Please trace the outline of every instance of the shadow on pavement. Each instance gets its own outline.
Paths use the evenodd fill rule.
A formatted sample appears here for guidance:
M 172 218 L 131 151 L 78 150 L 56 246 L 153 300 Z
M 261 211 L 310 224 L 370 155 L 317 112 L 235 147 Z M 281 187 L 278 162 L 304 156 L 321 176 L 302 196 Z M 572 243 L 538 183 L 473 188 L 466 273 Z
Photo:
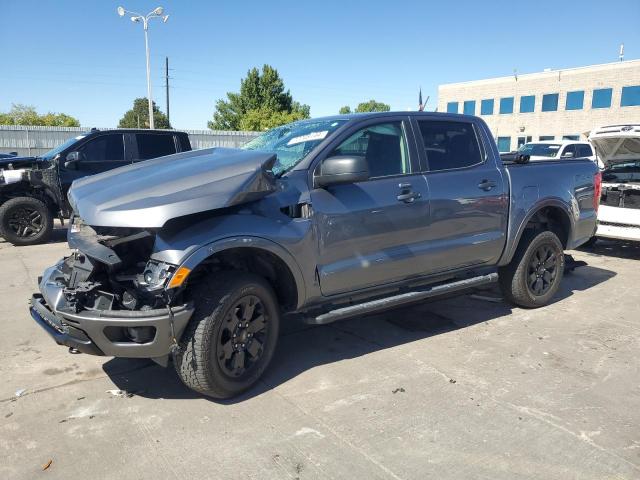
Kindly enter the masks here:
M 487 289 L 471 291 L 464 296 L 451 297 L 343 321 L 323 326 L 310 326 L 294 321 L 284 323 L 278 347 L 272 363 L 258 385 L 239 397 L 224 401 L 215 401 L 221 404 L 233 404 L 255 397 L 284 383 L 306 371 L 320 366 L 358 357 L 509 315 L 513 307 L 502 300 L 499 290 L 497 286 Z M 190 390 L 182 384 L 171 365 L 165 369 L 148 360 L 120 359 L 115 358 L 103 365 L 104 370 L 118 388 L 142 397 L 181 399 L 206 398 Z M 615 276 L 615 272 L 585 265 L 566 276 L 554 301 L 557 302 L 569 297 L 575 292 L 589 289 Z
M 595 245 L 587 247 L 580 247 L 579 251 L 583 252 L 589 255 L 593 255 L 610 256 L 619 258 L 640 260 L 640 242 L 636 242 L 608 239 L 598 239 Z

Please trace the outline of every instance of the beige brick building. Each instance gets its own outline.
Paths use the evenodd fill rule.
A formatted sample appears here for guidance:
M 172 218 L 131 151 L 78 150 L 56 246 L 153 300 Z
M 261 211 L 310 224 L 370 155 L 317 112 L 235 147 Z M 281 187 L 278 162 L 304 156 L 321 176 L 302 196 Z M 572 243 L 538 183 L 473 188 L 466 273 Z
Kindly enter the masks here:
M 514 150 L 523 143 L 536 140 L 584 139 L 590 130 L 600 125 L 613 124 L 640 123 L 640 59 L 606 64 L 556 70 L 548 70 L 538 73 L 519 75 L 482 80 L 440 85 L 438 91 L 438 111 L 473 114 L 482 117 L 492 130 L 501 151 Z

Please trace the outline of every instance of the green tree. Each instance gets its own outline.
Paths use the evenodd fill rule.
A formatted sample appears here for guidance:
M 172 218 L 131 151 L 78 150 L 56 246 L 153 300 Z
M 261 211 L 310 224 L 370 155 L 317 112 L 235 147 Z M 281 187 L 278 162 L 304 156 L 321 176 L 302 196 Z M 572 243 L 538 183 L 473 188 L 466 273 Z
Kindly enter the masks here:
M 12 104 L 11 110 L 6 113 L 0 113 L 0 124 L 7 125 L 23 125 L 46 126 L 55 126 L 76 127 L 81 125 L 77 119 L 66 114 L 49 112 L 45 114 L 38 114 L 34 106 L 19 104 Z
M 356 107 L 355 111 L 359 113 L 372 112 L 385 112 L 390 111 L 390 105 L 371 99 L 367 102 L 362 102 Z
M 138 128 L 149 129 L 148 101 L 146 97 L 134 99 L 133 108 L 127 111 L 119 122 L 118 127 L 121 128 Z M 168 119 L 164 113 L 160 111 L 153 101 L 153 113 L 154 125 L 156 129 L 170 129 L 171 127 Z
M 339 113 L 340 114 L 348 114 L 352 113 L 351 110 L 350 106 L 344 106 L 340 108 Z
M 247 77 L 241 80 L 239 93 L 227 93 L 227 100 L 219 99 L 216 103 L 216 110 L 213 116 L 213 120 L 208 122 L 208 128 L 216 130 L 239 130 L 243 129 L 262 130 L 284 124 L 294 120 L 309 118 L 310 107 L 294 101 L 289 91 L 285 89 L 284 83 L 275 68 L 265 64 L 261 71 L 255 67 L 248 71 Z

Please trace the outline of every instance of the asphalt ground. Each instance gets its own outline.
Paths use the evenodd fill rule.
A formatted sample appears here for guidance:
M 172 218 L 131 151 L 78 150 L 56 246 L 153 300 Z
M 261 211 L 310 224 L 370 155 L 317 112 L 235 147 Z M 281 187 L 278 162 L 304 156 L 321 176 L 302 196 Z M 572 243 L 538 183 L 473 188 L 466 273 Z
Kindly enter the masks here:
M 29 316 L 27 302 L 42 271 L 68 252 L 63 229 L 58 231 L 52 244 L 19 248 L 0 241 L 0 326 L 0 478 L 119 479 L 210 478 L 286 479 L 290 478 L 381 479 L 640 479 L 640 294 L 640 245 L 606 241 L 591 249 L 569 253 L 589 264 L 566 276 L 553 304 L 537 310 L 515 309 L 501 300 L 497 289 L 432 302 L 320 327 L 285 324 L 274 361 L 257 387 L 232 401 L 216 402 L 193 393 L 182 385 L 172 368 L 163 368 L 149 361 L 73 355 L 54 343 Z

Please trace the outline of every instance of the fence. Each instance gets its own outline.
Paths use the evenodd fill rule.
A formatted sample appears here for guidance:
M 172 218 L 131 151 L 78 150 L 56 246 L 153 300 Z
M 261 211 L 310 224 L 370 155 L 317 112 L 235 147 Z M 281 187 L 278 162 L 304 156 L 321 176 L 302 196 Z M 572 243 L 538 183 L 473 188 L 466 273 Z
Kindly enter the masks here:
M 17 152 L 18 155 L 40 155 L 64 142 L 68 139 L 86 132 L 88 128 L 76 127 L 53 127 L 0 125 L 0 153 Z M 255 132 L 233 131 L 191 130 L 184 130 L 189 134 L 191 143 L 193 149 L 209 148 L 218 146 L 223 147 L 239 147 L 259 134 Z

